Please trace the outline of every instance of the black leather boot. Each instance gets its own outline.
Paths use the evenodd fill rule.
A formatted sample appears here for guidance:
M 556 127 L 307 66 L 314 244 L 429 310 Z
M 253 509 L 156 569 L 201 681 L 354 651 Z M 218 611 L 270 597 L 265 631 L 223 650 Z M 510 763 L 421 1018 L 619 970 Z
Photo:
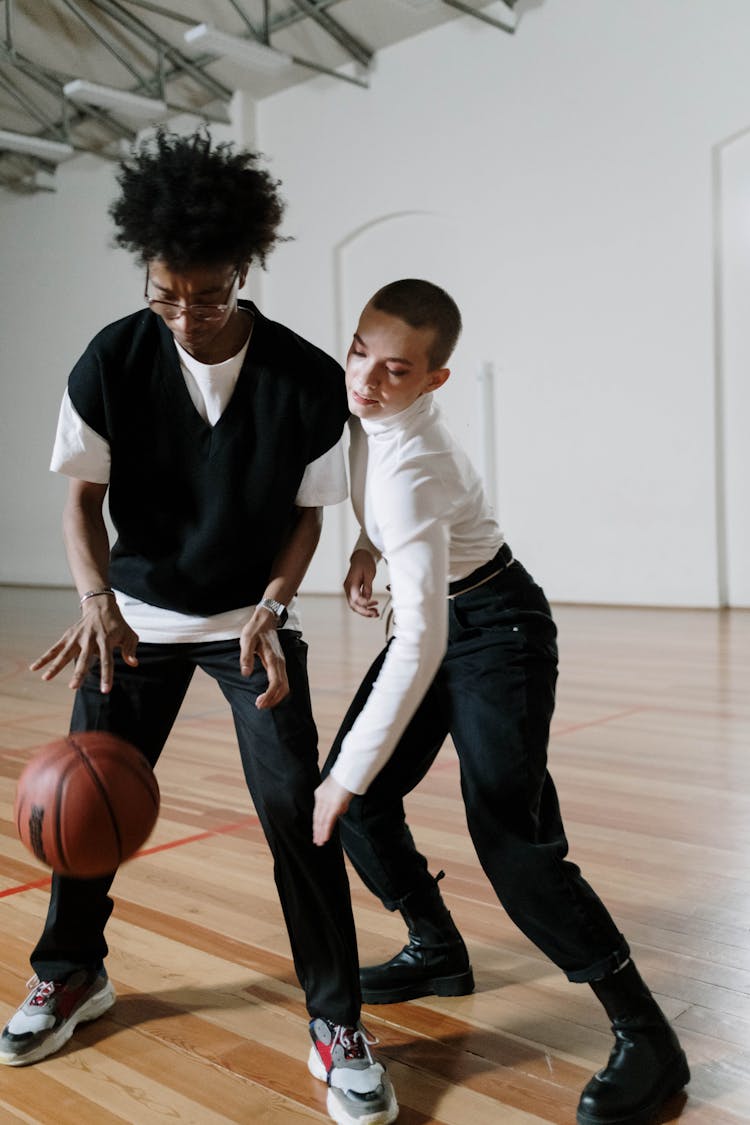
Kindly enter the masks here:
M 687 1059 L 674 1032 L 631 961 L 624 968 L 598 981 L 591 982 L 591 986 L 611 1020 L 615 1041 L 607 1066 L 597 1073 L 585 1087 L 580 1099 L 577 1116 L 578 1125 L 651 1125 L 664 1102 L 687 1084 L 690 1078 Z
M 457 996 L 471 993 L 474 988 L 474 980 L 465 944 L 441 896 L 437 884 L 444 874 L 442 870 L 428 886 L 410 894 L 401 901 L 399 909 L 408 927 L 409 943 L 395 956 L 385 963 L 359 969 L 363 1003 L 371 1004 L 393 1003 L 430 995 Z

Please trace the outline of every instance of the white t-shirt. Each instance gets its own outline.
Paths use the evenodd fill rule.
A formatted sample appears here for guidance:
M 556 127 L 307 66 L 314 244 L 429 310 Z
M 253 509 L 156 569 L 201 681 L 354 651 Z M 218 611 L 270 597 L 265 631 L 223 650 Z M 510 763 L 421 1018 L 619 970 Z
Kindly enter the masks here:
M 395 624 L 395 635 L 369 698 L 346 737 L 331 774 L 350 792 L 363 793 L 385 764 L 436 675 L 448 643 L 448 582 L 463 578 L 493 558 L 504 541 L 471 462 L 444 425 L 432 394 L 425 394 L 403 412 L 380 421 L 351 419 L 350 457 L 352 503 L 362 530 L 357 546 L 387 559 Z
M 138 635 L 140 641 L 148 643 L 203 642 L 238 638 L 253 611 L 253 606 L 242 607 L 208 617 L 195 616 L 168 610 L 142 602 L 121 591 L 115 590 L 118 605 L 125 619 Z M 110 444 L 84 422 L 75 409 L 66 390 L 62 401 L 50 469 L 65 475 L 99 484 L 108 484 L 110 475 Z M 213 427 L 230 401 L 239 376 L 250 339 L 239 352 L 222 363 L 211 365 L 200 363 L 175 342 L 185 383 L 198 414 Z M 307 466 L 295 502 L 300 507 L 318 507 L 341 502 L 348 494 L 342 441 Z M 300 629 L 299 609 L 295 597 L 289 604 L 286 628 Z

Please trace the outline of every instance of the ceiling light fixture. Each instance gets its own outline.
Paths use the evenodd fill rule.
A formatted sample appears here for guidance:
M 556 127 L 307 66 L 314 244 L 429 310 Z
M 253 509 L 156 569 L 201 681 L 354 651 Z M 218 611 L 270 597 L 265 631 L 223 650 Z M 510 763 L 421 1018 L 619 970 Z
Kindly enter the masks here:
M 120 112 L 125 116 L 138 119 L 152 120 L 167 113 L 167 103 L 160 99 L 146 97 L 124 90 L 102 85 L 80 79 L 76 79 L 64 84 L 63 91 L 68 99 L 77 103 Z
M 0 130 L 0 150 L 16 152 L 36 157 L 45 161 L 55 162 L 74 156 L 75 150 L 71 144 L 49 140 L 41 137 L 8 131 Z
M 220 31 L 207 24 L 202 23 L 184 32 L 185 43 L 194 48 L 199 48 L 228 59 L 251 69 L 261 69 L 269 71 L 276 71 L 291 65 L 293 60 L 287 55 L 256 40 L 241 38 Z

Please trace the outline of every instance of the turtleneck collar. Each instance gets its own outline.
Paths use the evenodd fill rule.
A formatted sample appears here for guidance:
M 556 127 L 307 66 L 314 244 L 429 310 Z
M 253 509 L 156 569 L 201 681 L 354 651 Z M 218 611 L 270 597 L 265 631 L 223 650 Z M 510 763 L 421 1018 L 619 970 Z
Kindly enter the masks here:
M 375 435 L 398 431 L 407 428 L 418 416 L 429 411 L 434 408 L 432 391 L 419 396 L 408 408 L 395 414 L 381 418 L 360 418 L 361 425 L 365 433 L 369 435 Z

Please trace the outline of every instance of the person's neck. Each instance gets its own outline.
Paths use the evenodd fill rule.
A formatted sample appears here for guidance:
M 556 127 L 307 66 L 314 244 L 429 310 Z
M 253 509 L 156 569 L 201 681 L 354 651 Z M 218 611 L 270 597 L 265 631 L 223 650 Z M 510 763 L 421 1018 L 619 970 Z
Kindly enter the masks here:
M 189 352 L 199 363 L 209 366 L 221 364 L 239 353 L 247 342 L 251 334 L 254 321 L 254 315 L 251 309 L 242 308 L 238 306 L 218 337 L 213 340 L 204 348 L 199 348 L 194 352 Z

